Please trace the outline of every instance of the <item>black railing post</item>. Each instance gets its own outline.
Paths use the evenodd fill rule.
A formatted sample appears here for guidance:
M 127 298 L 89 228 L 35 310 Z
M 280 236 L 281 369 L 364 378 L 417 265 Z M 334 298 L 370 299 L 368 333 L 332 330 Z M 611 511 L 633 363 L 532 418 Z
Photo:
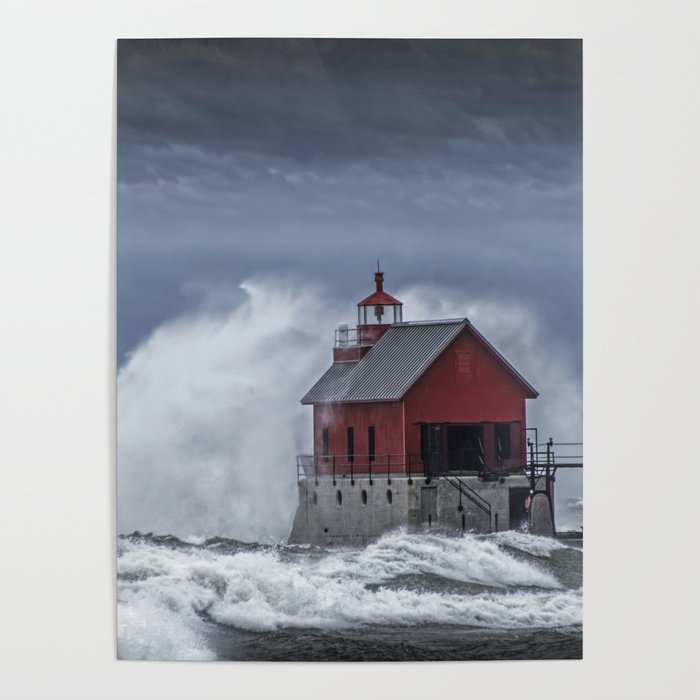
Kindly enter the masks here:
M 318 469 L 316 456 L 313 457 L 314 471 L 315 485 L 318 486 Z
M 370 457 L 368 461 L 369 467 L 369 484 L 371 485 L 373 484 L 372 475 L 372 458 Z
M 354 458 L 351 456 L 349 456 L 350 469 L 351 473 L 351 484 L 353 487 L 355 483 L 354 478 Z
M 391 485 L 391 454 L 387 454 L 387 483 Z
M 553 439 L 550 437 L 549 441 L 546 443 L 547 447 L 546 455 L 547 461 L 545 476 L 545 486 L 547 494 L 551 501 L 551 474 L 550 465 L 554 463 L 553 443 Z
M 334 454 L 332 460 L 333 481 L 333 483 L 334 487 L 336 484 L 336 457 Z

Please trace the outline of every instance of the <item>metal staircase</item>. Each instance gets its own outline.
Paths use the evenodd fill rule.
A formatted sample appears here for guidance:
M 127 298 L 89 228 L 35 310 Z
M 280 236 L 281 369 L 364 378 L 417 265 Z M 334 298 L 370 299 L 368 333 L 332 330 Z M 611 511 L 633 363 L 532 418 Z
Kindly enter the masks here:
M 491 504 L 465 483 L 458 476 L 448 475 L 443 473 L 439 476 L 442 478 L 454 488 L 458 490 L 460 494 L 460 502 L 459 509 L 463 510 L 462 499 L 464 497 L 468 499 L 489 516 L 489 522 L 491 519 Z

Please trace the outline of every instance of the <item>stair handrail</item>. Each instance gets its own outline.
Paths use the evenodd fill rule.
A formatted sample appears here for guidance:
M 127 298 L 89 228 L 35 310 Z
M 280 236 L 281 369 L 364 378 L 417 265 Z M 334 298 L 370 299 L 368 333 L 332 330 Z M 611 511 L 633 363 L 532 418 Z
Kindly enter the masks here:
M 439 475 L 446 480 L 450 485 L 459 490 L 460 494 L 471 500 L 474 504 L 491 517 L 491 504 L 474 490 L 462 481 L 458 476 L 449 475 L 443 474 Z

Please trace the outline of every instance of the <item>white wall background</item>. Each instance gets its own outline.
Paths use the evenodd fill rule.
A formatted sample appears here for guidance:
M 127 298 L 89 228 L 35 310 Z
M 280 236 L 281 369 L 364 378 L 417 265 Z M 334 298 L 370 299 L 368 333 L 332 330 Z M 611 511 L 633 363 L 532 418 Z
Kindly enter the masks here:
M 692 1 L 566 0 L 409 3 L 405 0 L 250 2 L 156 0 L 13 2 L 4 1 L 0 31 L 0 185 L 0 519 L 0 696 L 14 699 L 207 698 L 353 698 L 379 682 L 383 698 L 427 698 L 447 693 L 494 698 L 690 698 L 698 685 L 694 672 L 697 626 L 696 459 L 683 458 L 681 446 L 698 434 L 698 242 L 699 81 L 698 8 Z M 209 664 L 116 662 L 114 635 L 114 127 L 115 40 L 119 37 L 182 37 L 187 36 L 584 37 L 585 102 L 585 346 L 586 536 L 584 661 L 369 665 Z M 661 467 L 673 475 L 674 488 L 659 500 L 651 477 Z

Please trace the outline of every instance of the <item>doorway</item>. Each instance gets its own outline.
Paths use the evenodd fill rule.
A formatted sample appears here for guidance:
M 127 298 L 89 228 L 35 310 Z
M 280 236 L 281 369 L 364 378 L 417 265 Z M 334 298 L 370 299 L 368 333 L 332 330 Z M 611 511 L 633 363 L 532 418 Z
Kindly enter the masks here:
M 528 523 L 530 494 L 529 488 L 524 487 L 520 488 L 509 488 L 509 521 L 511 530 L 521 529 L 527 527 Z
M 485 465 L 484 457 L 483 436 L 484 430 L 482 425 L 449 425 L 447 434 L 448 466 L 449 471 L 482 471 Z
M 430 526 L 437 522 L 437 487 L 421 487 L 421 523 Z

